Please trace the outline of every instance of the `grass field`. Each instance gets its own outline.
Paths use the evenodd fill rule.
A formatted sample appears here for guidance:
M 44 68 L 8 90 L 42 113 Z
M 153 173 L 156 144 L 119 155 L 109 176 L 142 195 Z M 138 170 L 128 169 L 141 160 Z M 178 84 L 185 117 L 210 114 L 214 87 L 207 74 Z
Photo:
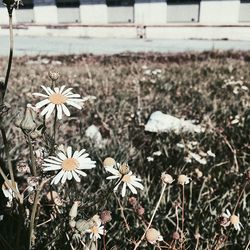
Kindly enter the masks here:
M 175 182 L 168 186 L 152 223 L 153 227 L 159 230 L 164 239 L 171 247 L 167 248 L 164 241 L 155 246 L 143 241 L 138 249 L 180 249 L 180 245 L 185 245 L 185 249 L 248 249 L 250 238 L 250 230 L 249 219 L 250 215 L 249 180 L 246 176 L 250 161 L 250 96 L 250 52 L 223 52 L 214 51 L 201 53 L 165 54 L 125 54 L 110 56 L 98 56 L 38 57 L 34 58 L 24 57 L 14 59 L 6 101 L 11 105 L 11 110 L 5 120 L 12 124 L 11 118 L 23 110 L 27 103 L 35 104 L 38 100 L 31 93 L 41 91 L 40 85 L 50 86 L 49 70 L 59 71 L 60 75 L 57 85 L 71 87 L 83 97 L 88 95 L 95 96 L 95 100 L 86 103 L 85 107 L 80 111 L 72 108 L 71 117 L 58 122 L 57 144 L 71 145 L 75 149 L 85 148 L 97 165 L 79 184 L 71 180 L 64 185 L 46 185 L 41 194 L 36 232 L 35 249 L 79 249 L 83 248 L 73 240 L 75 232 L 69 226 L 69 211 L 74 201 L 81 201 L 77 218 L 87 219 L 105 209 L 112 212 L 112 219 L 106 226 L 106 249 L 133 249 L 135 241 L 140 239 L 158 201 L 162 189 L 161 173 L 165 171 L 174 177 Z M 113 157 L 118 163 L 127 162 L 133 172 L 142 179 L 144 190 L 138 190 L 137 200 L 141 206 L 133 208 L 128 199 L 133 195 L 128 191 L 123 199 L 118 188 L 116 195 L 107 195 L 112 184 L 106 179 L 108 175 L 101 164 L 107 156 Z M 144 127 L 151 113 L 158 110 L 182 119 L 193 120 L 204 128 L 204 132 L 197 134 L 155 133 L 145 132 Z M 15 228 L 17 219 L 14 211 L 5 207 L 5 199 L 0 198 L 0 215 L 4 214 L 4 218 L 0 223 L 0 239 L 3 249 L 9 245 L 13 247 L 16 235 Z M 27 161 L 29 151 L 23 133 L 13 125 L 8 126 L 8 137 L 10 144 L 12 161 L 15 167 L 20 161 Z M 235 210 L 244 228 L 238 233 L 232 225 L 223 227 L 219 217 L 227 209 L 233 211 L 244 185 L 245 189 Z M 184 242 L 172 237 L 176 227 L 176 219 L 181 225 L 182 215 L 183 190 L 185 191 Z M 86 129 L 93 124 L 98 127 L 103 138 L 103 144 L 93 142 L 85 136 Z M 64 203 L 58 207 L 47 203 L 45 196 L 49 190 L 58 191 Z M 181 173 L 193 178 L 191 182 L 182 188 L 176 181 Z M 17 177 L 20 190 L 25 190 L 28 174 L 19 175 Z M 34 150 L 45 146 L 44 141 L 38 138 L 33 142 Z M 28 215 L 23 224 L 21 232 L 23 239 L 27 238 L 26 224 L 28 220 Z M 204 160 L 202 164 L 190 156 L 190 152 L 197 155 Z M 0 63 L 1 73 L 6 69 L 6 60 L 2 59 Z M 103 240 L 99 240 L 98 249 L 103 249 Z M 4 153 L 1 146 L 0 157 L 2 162 Z M 27 208 L 30 206 L 26 198 Z

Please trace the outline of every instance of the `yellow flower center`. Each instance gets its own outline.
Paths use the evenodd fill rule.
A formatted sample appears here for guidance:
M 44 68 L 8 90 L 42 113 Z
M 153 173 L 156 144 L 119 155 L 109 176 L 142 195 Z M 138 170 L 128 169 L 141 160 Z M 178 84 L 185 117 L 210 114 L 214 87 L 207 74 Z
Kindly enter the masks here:
M 67 99 L 67 97 L 61 94 L 56 93 L 49 96 L 49 101 L 52 103 L 57 105 L 65 103 Z
M 124 175 L 122 179 L 122 181 L 127 182 L 125 183 L 130 183 L 131 181 L 131 176 L 129 175 Z
M 79 165 L 79 163 L 76 159 L 72 158 L 67 158 L 69 159 L 65 159 L 62 163 L 62 166 L 63 170 L 67 171 L 71 171 L 76 169 Z
M 97 226 L 93 226 L 91 229 L 92 233 L 94 234 L 98 234 L 98 227 Z
M 230 218 L 230 222 L 234 225 L 239 223 L 239 217 L 235 215 L 232 215 Z

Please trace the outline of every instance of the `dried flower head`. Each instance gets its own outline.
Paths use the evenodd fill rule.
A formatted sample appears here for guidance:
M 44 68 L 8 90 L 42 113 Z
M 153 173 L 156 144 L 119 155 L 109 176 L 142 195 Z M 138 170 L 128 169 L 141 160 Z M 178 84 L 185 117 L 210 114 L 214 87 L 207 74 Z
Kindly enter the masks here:
M 133 197 L 129 197 L 128 200 L 129 204 L 133 206 L 134 207 L 136 207 L 138 203 L 137 198 L 132 196 Z
M 100 215 L 102 223 L 104 224 L 111 221 L 112 219 L 111 212 L 107 210 L 105 210 L 101 212 L 101 217 Z
M 58 72 L 52 71 L 50 70 L 48 74 L 51 80 L 54 81 L 59 80 L 57 79 L 61 76 L 60 75 Z
M 180 239 L 180 235 L 178 231 L 174 231 L 176 232 L 173 232 L 172 237 L 174 240 L 179 240 Z
M 153 228 L 150 228 L 146 233 L 146 237 L 147 241 L 151 244 L 156 244 L 157 241 L 162 241 L 163 239 L 159 231 Z
M 172 184 L 174 180 L 171 175 L 170 175 L 165 172 L 164 171 L 161 175 L 161 181 L 162 179 L 163 183 L 168 184 Z
M 145 209 L 140 205 L 139 205 L 136 211 L 139 216 L 141 216 L 145 213 Z
M 105 158 L 105 160 L 103 161 L 103 165 L 106 169 L 106 167 L 111 167 L 115 166 L 116 162 L 113 158 L 109 157 Z
M 189 183 L 191 179 L 191 178 L 185 175 L 179 175 L 178 178 L 178 182 L 180 185 L 184 185 Z
M 27 162 L 21 161 L 19 161 L 16 166 L 17 167 L 17 171 L 20 173 L 30 173 L 30 168 Z
M 119 171 L 121 175 L 125 175 L 129 173 L 130 170 L 128 164 L 124 163 L 119 166 Z

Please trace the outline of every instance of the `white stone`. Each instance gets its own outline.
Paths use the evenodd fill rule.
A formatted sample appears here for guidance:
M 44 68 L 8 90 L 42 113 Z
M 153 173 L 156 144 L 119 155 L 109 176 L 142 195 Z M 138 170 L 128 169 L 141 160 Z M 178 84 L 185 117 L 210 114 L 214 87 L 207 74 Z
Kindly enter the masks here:
M 182 132 L 189 132 L 193 133 L 195 132 L 200 133 L 202 130 L 200 126 L 199 125 L 195 125 L 189 120 L 180 119 L 170 115 L 162 113 L 161 111 L 156 111 L 151 114 L 149 120 L 145 126 L 145 131 L 153 132 L 157 133 L 166 132 L 174 132 L 178 134 Z
M 85 132 L 86 137 L 90 138 L 99 148 L 102 148 L 104 144 L 104 142 L 101 134 L 97 126 L 93 125 L 89 126 Z

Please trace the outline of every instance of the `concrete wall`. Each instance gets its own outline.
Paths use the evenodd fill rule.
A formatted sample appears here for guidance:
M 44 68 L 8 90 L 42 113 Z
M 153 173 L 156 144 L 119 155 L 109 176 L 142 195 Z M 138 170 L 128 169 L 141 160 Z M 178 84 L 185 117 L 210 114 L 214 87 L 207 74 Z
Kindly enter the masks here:
M 132 6 L 108 6 L 107 10 L 108 12 L 108 23 L 133 23 L 134 21 L 134 7 Z

